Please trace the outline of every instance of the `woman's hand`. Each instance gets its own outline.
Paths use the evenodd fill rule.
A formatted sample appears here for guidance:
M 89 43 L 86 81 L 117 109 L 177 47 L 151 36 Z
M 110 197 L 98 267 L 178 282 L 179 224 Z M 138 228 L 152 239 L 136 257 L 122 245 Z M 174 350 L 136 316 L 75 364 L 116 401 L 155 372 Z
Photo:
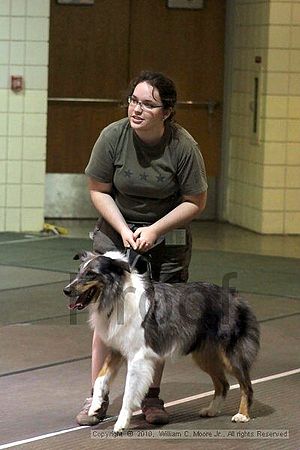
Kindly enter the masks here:
M 127 248 L 131 247 L 135 250 L 139 249 L 137 247 L 136 239 L 133 232 L 129 229 L 131 228 L 125 226 L 123 230 L 121 232 L 121 239 L 122 237 L 124 247 Z
M 149 226 L 141 227 L 137 228 L 133 235 L 134 235 L 135 242 L 136 246 L 136 250 L 140 251 L 141 252 L 145 252 L 151 249 L 155 243 L 159 236 L 158 235 L 155 231 L 151 225 Z

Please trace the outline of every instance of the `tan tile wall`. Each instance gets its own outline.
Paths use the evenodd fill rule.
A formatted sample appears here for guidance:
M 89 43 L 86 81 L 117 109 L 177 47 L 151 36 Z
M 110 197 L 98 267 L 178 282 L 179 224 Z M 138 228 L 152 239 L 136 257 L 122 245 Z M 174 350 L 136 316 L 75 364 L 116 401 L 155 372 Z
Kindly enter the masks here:
M 228 184 L 229 188 L 227 210 L 227 218 L 231 222 L 259 232 L 284 234 L 291 233 L 300 233 L 300 2 L 296 0 L 235 0 L 234 19 L 235 25 L 234 38 L 233 87 L 231 112 L 230 163 Z M 260 79 L 259 134 L 255 137 L 251 131 L 253 116 L 250 106 L 253 99 L 254 79 L 257 75 Z M 254 63 L 256 55 L 261 57 L 261 64 Z
M 49 10 L 50 4 L 48 0 L 0 0 L 0 7 L 0 231 L 37 231 L 42 228 L 44 219 L 44 195 L 45 173 L 47 106 L 48 50 Z M 24 77 L 25 89 L 19 93 L 14 93 L 10 88 L 10 75 L 20 75 Z

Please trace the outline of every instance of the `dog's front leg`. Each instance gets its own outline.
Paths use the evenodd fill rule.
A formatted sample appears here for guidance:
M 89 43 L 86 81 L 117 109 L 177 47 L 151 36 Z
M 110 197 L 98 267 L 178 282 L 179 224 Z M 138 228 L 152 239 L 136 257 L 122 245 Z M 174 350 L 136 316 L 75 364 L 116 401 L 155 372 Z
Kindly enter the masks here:
M 149 357 L 145 358 L 144 352 L 140 351 L 133 359 L 128 361 L 128 365 L 127 374 L 122 406 L 118 419 L 114 427 L 114 432 L 119 432 L 129 427 L 130 420 L 132 413 L 136 407 L 140 407 L 141 402 L 145 395 L 152 381 L 154 372 L 155 360 Z
M 99 373 L 95 382 L 94 386 L 92 403 L 88 412 L 89 416 L 95 415 L 99 410 L 105 398 L 109 391 L 110 384 L 117 373 L 123 361 L 122 355 L 119 352 L 111 351 L 105 360 L 104 364 Z

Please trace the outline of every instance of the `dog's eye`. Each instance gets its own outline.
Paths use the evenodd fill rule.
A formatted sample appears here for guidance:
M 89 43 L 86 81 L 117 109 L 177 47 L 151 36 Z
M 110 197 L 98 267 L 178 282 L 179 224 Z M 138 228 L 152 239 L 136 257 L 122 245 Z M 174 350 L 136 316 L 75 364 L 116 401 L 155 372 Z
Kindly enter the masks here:
M 96 278 L 94 277 L 96 276 L 95 272 L 94 272 L 90 270 L 87 272 L 86 272 L 85 276 L 90 279 Z

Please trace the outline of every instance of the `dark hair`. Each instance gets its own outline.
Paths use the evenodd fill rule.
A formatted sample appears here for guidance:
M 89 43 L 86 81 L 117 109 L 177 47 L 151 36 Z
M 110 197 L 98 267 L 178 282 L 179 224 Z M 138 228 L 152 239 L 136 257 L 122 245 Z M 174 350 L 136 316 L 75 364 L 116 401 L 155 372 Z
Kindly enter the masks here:
M 175 113 L 174 109 L 176 104 L 177 98 L 177 93 L 175 85 L 173 81 L 162 73 L 158 72 L 150 71 L 142 71 L 137 77 L 132 80 L 129 86 L 129 90 L 128 95 L 132 95 L 137 85 L 143 82 L 146 82 L 154 88 L 158 90 L 164 109 L 172 109 L 170 116 L 167 118 L 167 122 L 173 120 Z

